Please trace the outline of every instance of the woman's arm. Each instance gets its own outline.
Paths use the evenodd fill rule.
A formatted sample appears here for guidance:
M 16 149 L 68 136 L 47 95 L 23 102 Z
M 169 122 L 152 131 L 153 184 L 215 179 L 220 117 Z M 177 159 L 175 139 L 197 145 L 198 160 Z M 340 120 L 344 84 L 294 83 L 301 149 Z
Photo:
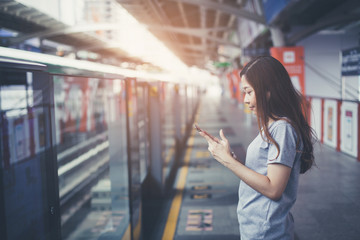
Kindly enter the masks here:
M 216 160 L 228 168 L 244 182 L 255 190 L 259 192 L 269 198 L 276 201 L 280 198 L 282 194 L 285 189 L 291 172 L 291 168 L 282 164 L 275 163 L 273 164 L 268 164 L 267 175 L 263 175 L 247 167 L 232 157 L 231 155 L 228 141 L 221 130 L 220 133 L 221 141 L 218 143 L 206 136 L 200 133 L 209 143 L 209 150 Z
M 280 164 L 268 164 L 267 174 L 266 176 L 256 172 L 254 170 L 250 169 L 239 162 L 231 160 L 225 160 L 223 164 L 225 166 L 228 168 L 244 182 L 255 190 L 259 192 L 269 198 L 276 201 L 280 198 L 285 189 L 291 172 L 291 168 L 287 166 Z

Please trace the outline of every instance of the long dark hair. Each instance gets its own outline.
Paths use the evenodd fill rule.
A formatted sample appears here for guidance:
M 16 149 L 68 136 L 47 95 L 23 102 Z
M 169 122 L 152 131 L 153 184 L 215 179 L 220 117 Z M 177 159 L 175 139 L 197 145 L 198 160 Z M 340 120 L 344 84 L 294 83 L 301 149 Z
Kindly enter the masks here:
M 315 138 L 314 132 L 307 122 L 307 108 L 306 101 L 302 94 L 295 89 L 292 83 L 288 73 L 282 64 L 274 58 L 269 56 L 262 56 L 254 59 L 245 66 L 240 73 L 240 77 L 244 76 L 255 92 L 256 100 L 257 117 L 259 130 L 263 129 L 265 136 L 268 141 L 276 146 L 279 156 L 279 145 L 271 136 L 268 129 L 268 123 L 270 118 L 275 120 L 284 119 L 288 121 L 294 128 L 298 137 L 296 149 L 299 150 L 300 139 L 303 144 L 303 148 L 301 156 L 301 168 L 300 173 L 304 173 L 314 165 L 313 145 Z

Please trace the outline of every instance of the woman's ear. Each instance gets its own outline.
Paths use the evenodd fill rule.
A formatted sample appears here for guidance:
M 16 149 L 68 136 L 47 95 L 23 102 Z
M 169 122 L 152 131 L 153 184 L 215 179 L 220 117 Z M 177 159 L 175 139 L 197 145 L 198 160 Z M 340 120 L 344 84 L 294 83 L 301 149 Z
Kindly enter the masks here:
M 269 100 L 271 95 L 269 90 L 266 95 L 267 99 L 268 100 Z

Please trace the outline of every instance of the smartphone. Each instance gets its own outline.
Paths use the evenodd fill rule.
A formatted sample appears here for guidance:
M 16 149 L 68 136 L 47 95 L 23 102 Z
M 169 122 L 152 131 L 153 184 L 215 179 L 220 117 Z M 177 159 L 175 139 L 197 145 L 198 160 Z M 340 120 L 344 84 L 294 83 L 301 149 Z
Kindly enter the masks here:
M 210 134 L 206 131 L 202 129 L 196 124 L 194 124 L 194 128 L 199 132 L 202 132 L 208 136 L 214 141 L 218 143 L 220 142 L 214 137 L 214 136 Z

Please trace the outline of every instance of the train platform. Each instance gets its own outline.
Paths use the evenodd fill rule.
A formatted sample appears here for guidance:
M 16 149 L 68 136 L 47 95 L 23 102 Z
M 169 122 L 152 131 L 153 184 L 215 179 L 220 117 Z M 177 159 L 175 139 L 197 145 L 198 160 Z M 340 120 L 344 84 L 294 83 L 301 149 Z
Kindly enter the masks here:
M 222 240 L 240 239 L 236 210 L 238 199 L 238 191 L 239 179 L 232 173 L 212 158 L 207 149 L 207 143 L 194 129 L 189 139 L 183 161 L 183 165 L 179 168 L 174 185 L 174 193 L 168 201 L 166 212 L 155 235 L 150 239 L 175 240 Z M 295 221 L 295 239 L 306 240 L 310 239 L 323 240 L 340 239 L 344 240 L 359 239 L 360 233 L 360 189 L 358 185 L 360 178 L 360 164 L 356 159 L 318 142 L 315 147 L 316 161 L 316 166 L 300 177 L 297 201 L 292 210 Z M 217 136 L 219 130 L 223 129 L 225 136 L 229 139 L 232 149 L 240 159 L 245 159 L 247 146 L 258 133 L 256 119 L 253 115 L 244 113 L 243 109 L 225 98 L 204 97 L 201 101 L 195 120 L 200 127 Z

